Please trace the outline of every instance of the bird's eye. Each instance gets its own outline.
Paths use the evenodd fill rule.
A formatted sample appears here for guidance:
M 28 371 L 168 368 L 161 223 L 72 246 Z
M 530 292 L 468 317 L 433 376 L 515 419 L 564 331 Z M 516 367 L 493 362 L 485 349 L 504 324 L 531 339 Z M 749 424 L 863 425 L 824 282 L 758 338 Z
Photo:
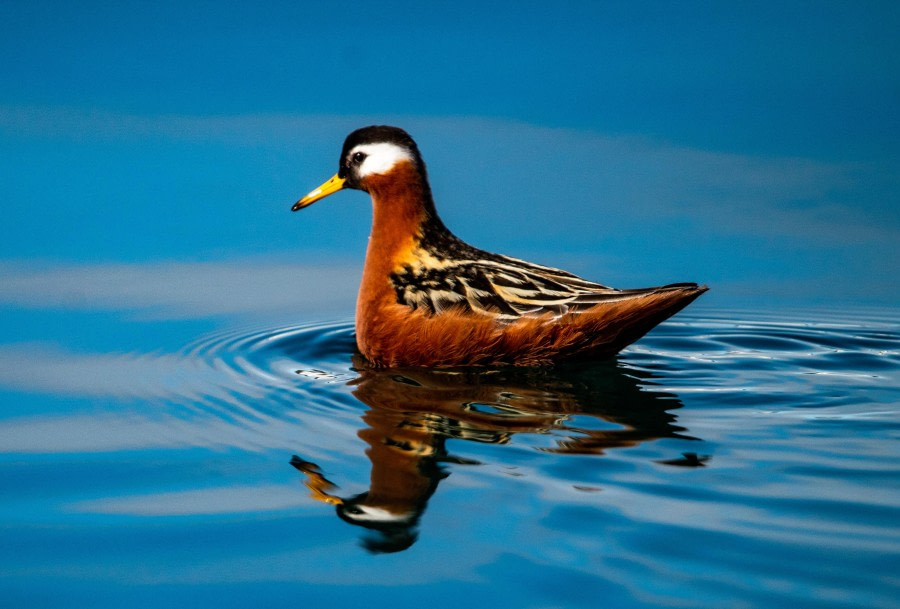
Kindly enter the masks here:
M 352 157 L 354 162 L 357 163 L 362 163 L 362 161 L 366 158 L 366 154 L 362 152 L 356 152 Z

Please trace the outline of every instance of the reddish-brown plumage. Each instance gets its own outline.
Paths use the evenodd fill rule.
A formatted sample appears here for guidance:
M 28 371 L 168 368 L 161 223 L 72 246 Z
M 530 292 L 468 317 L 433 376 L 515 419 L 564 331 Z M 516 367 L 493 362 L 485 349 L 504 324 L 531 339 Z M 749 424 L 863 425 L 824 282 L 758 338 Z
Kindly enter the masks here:
M 373 201 L 373 221 L 356 308 L 356 330 L 358 346 L 366 358 L 371 353 L 382 350 L 378 345 L 385 343 L 382 336 L 396 319 L 411 312 L 409 308 L 397 305 L 395 291 L 390 282 L 390 274 L 404 263 L 404 257 L 413 249 L 425 216 L 425 210 L 422 205 L 424 184 L 412 163 L 404 162 L 395 167 L 389 176 L 372 176 L 367 182 L 366 187 Z M 401 310 L 394 312 L 395 305 Z
M 486 315 L 451 312 L 431 316 L 396 303 L 386 303 L 372 316 L 362 321 L 357 320 L 357 340 L 362 353 L 375 367 L 501 365 L 539 365 L 576 357 L 603 357 L 613 355 L 642 336 L 657 324 L 680 310 L 705 291 L 704 286 L 649 294 L 635 299 L 598 305 L 589 311 L 556 319 L 551 316 L 526 317 L 505 325 Z

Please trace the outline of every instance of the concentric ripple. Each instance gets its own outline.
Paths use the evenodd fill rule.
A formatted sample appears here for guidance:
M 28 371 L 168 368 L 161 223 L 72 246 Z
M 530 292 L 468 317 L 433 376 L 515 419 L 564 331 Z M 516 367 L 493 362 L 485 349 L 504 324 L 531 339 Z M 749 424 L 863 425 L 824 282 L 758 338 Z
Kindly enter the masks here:
M 736 406 L 752 404 L 769 408 L 779 406 L 825 408 L 848 406 L 864 410 L 867 404 L 885 408 L 890 412 L 897 412 L 897 391 L 900 368 L 900 327 L 897 320 L 853 315 L 846 320 L 831 316 L 766 316 L 756 313 L 751 319 L 746 312 L 731 316 L 697 317 L 685 315 L 663 325 L 622 354 L 624 365 L 640 368 L 666 378 L 668 387 L 680 395 L 695 394 L 703 402 L 703 395 L 715 394 L 715 405 L 732 404 Z
M 564 388 L 585 381 L 598 391 L 598 370 L 606 370 L 602 382 L 621 385 L 624 378 L 646 397 L 664 393 L 701 407 L 753 407 L 768 410 L 808 408 L 838 412 L 843 416 L 890 416 L 898 410 L 897 386 L 900 367 L 900 332 L 896 321 L 855 316 L 851 322 L 832 317 L 790 317 L 730 312 L 706 316 L 683 314 L 666 323 L 623 352 L 615 363 L 589 363 L 542 370 L 539 376 L 503 376 L 508 387 L 497 395 L 531 396 L 537 389 L 545 393 L 546 414 L 558 416 L 558 408 L 551 404 L 572 403 L 574 397 Z M 340 322 L 237 330 L 213 334 L 188 345 L 178 354 L 180 380 L 169 384 L 183 407 L 202 410 L 236 423 L 309 416 L 357 416 L 371 404 L 359 403 L 359 373 L 353 369 L 355 342 L 351 321 Z M 496 412 L 515 407 L 514 401 L 478 404 L 477 396 L 460 408 Z M 465 381 L 482 387 L 497 385 L 497 370 L 470 373 Z M 447 372 L 417 380 L 440 391 L 447 389 Z M 617 372 L 609 378 L 609 365 Z
M 352 322 L 333 322 L 284 327 L 232 330 L 206 336 L 186 346 L 179 354 L 186 367 L 203 379 L 203 384 L 189 383 L 193 391 L 181 397 L 204 403 L 207 409 L 222 408 L 230 412 L 239 406 L 245 415 L 279 416 L 287 405 L 292 411 L 301 403 L 305 409 L 320 408 L 329 409 L 341 403 L 340 391 L 329 391 L 329 385 L 342 385 L 354 377 L 349 365 L 355 349 Z M 313 387 L 306 382 L 315 380 Z
M 229 331 L 208 336 L 186 347 L 183 351 L 185 357 L 205 362 L 214 368 L 227 371 L 238 379 L 252 379 L 255 385 L 285 387 L 285 379 L 295 379 L 295 372 L 300 369 L 339 368 L 343 374 L 355 349 L 352 322 L 336 322 L 323 324 L 313 324 L 261 329 Z M 326 377 L 329 372 L 321 371 Z M 294 383 L 287 383 L 289 389 Z

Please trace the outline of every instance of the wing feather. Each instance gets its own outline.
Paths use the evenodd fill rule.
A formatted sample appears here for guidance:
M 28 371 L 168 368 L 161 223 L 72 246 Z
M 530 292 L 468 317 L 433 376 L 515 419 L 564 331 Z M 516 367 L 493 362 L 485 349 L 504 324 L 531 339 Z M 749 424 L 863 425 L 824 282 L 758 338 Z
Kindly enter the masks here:
M 620 290 L 587 280 L 565 271 L 471 249 L 471 256 L 462 256 L 451 260 L 443 259 L 439 266 L 427 264 L 432 258 L 422 256 L 416 265 L 408 265 L 399 273 L 392 275 L 399 302 L 437 314 L 450 309 L 470 311 L 498 316 L 502 319 L 511 320 L 525 316 L 578 314 L 602 303 L 628 299 L 646 293 L 668 289 L 673 286 L 635 290 Z

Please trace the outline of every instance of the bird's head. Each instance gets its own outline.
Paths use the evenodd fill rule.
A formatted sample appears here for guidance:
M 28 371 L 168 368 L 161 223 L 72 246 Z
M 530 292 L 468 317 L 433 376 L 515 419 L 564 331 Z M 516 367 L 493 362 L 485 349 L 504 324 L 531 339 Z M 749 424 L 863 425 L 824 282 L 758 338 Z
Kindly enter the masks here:
M 387 176 L 401 164 L 410 163 L 420 172 L 424 174 L 424 164 L 415 142 L 403 129 L 389 126 L 369 126 L 357 130 L 348 135 L 344 143 L 339 162 L 338 172 L 329 180 L 303 197 L 293 205 L 292 211 L 297 211 L 333 193 L 346 188 L 368 191 L 370 180 L 375 176 Z

